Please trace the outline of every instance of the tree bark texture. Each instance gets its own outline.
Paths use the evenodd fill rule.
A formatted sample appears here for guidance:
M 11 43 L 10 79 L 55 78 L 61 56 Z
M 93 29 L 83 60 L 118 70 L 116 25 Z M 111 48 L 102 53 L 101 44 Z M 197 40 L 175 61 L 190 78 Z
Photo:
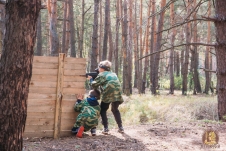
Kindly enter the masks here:
M 180 53 L 180 64 L 181 68 L 180 73 L 182 78 L 184 68 L 183 63 L 184 65 L 184 55 L 185 53 L 184 46 L 183 46 Z M 184 40 L 184 31 L 182 31 L 181 36 L 181 42 L 185 41 Z
M 105 23 L 104 30 L 103 45 L 103 49 L 102 60 L 106 60 L 107 58 L 107 51 L 108 53 L 107 49 L 108 51 L 107 46 L 108 42 L 109 26 L 109 21 L 110 5 L 110 0 L 105 0 Z
M 124 87 L 123 91 L 128 97 L 130 94 L 129 84 L 129 80 L 128 76 L 129 78 L 128 62 L 128 52 L 127 48 L 128 40 L 128 22 L 127 17 L 128 19 L 127 10 L 127 1 L 125 0 L 123 4 L 124 11 L 123 26 L 122 41 L 123 49 L 122 47 L 123 51 L 123 87 Z
M 91 69 L 89 69 L 93 72 L 98 66 L 97 57 L 98 59 L 98 19 L 99 3 L 101 1 L 97 0 L 94 0 L 94 19 L 93 28 L 92 43 L 91 59 Z
M 4 5 L 0 5 L 0 13 L 1 11 L 0 15 L 1 19 L 0 26 L 0 53 L 2 53 L 3 45 L 4 34 L 5 26 L 5 18 L 4 20 L 5 16 L 5 6 Z
M 208 46 L 206 47 L 205 58 L 205 69 L 210 70 L 210 46 Z M 209 93 L 210 85 L 210 72 L 206 71 L 205 72 L 205 78 L 206 76 L 205 85 L 205 89 L 204 93 L 208 94 Z M 211 37 L 211 28 L 210 21 L 208 21 L 207 26 L 207 43 L 210 43 Z M 210 17 L 211 13 L 211 3 L 209 0 L 208 5 L 208 17 Z
M 76 53 L 75 42 L 75 33 L 74 20 L 73 5 L 73 0 L 69 0 L 68 2 L 69 6 L 69 16 L 70 32 L 70 43 L 71 57 L 76 57 Z
M 118 57 L 119 47 L 119 34 L 120 20 L 120 15 L 119 13 L 120 9 L 119 0 L 117 0 L 116 3 L 116 30 L 115 45 L 115 49 L 114 53 L 115 59 L 115 72 L 117 76 L 118 74 L 118 59 L 119 55 Z
M 153 80 L 152 83 L 152 94 L 157 94 L 157 91 L 156 90 L 158 86 L 159 77 L 157 76 L 159 76 L 158 72 L 159 68 L 160 57 L 160 53 L 158 53 L 154 55 L 154 67 L 152 75 L 153 78 L 151 79 Z M 164 17 L 165 11 L 164 9 L 160 14 L 160 16 L 158 26 L 158 32 L 163 30 Z M 157 52 L 161 50 L 162 33 L 159 33 L 157 36 L 157 38 L 155 52 Z M 166 0 L 162 0 L 161 3 L 161 9 L 163 9 L 164 8 L 166 4 Z
M 190 45 L 186 45 L 185 49 L 185 53 L 183 66 L 182 77 L 182 94 L 185 95 L 187 94 L 187 89 L 188 77 L 188 73 L 189 57 Z M 186 26 L 186 30 L 185 28 L 186 34 L 186 43 L 190 43 L 191 39 L 191 23 L 187 23 Z M 187 0 L 187 14 L 189 15 L 191 11 L 191 0 Z M 188 19 L 190 18 L 189 16 Z
M 103 23 L 102 19 L 103 21 L 102 16 L 103 16 L 102 13 L 103 15 L 102 10 L 102 1 L 100 1 L 99 4 L 99 22 L 100 20 L 99 27 L 99 42 L 98 46 L 99 52 L 99 62 L 102 61 L 102 52 L 103 54 L 102 47 L 102 39 L 103 33 L 102 35 L 103 31 L 102 33 L 103 29 L 102 31 L 103 27 Z
M 49 20 L 50 24 L 49 22 L 50 36 L 50 52 L 51 56 L 57 56 L 59 52 L 59 40 L 57 30 L 57 0 L 48 0 L 49 18 L 50 16 Z
M 143 32 L 142 28 L 143 20 L 143 0 L 140 0 L 140 15 L 139 19 L 140 17 L 139 22 L 139 54 L 138 52 L 140 58 L 141 57 L 143 56 L 143 52 L 142 45 L 143 45 L 142 40 L 143 36 L 142 38 Z M 139 60 L 138 65 L 139 63 L 138 74 L 138 82 L 137 80 L 138 84 L 137 82 L 138 88 L 138 92 L 141 93 L 142 93 L 142 70 L 143 66 L 142 61 L 144 60 Z
M 34 48 L 36 37 L 36 32 L 37 20 L 41 6 L 41 0 L 33 0 L 25 1 L 21 0 L 17 1 L 11 0 L 6 1 L 6 29 L 3 52 L 1 58 L 0 75 L 0 142 L 0 151 L 22 151 L 23 143 L 23 133 L 25 128 L 25 124 L 27 115 L 27 101 L 30 81 L 32 73 L 32 64 L 34 52 Z
M 170 51 L 169 67 L 170 79 L 170 87 L 169 94 L 174 94 L 174 72 L 173 68 L 174 58 L 173 60 L 174 56 L 174 49 L 173 47 Z M 173 2 L 170 6 L 170 14 L 171 26 L 175 25 L 174 24 L 174 19 L 175 15 L 174 14 L 174 4 Z M 176 34 L 176 30 L 174 27 L 172 30 L 170 42 L 171 45 L 174 46 L 174 43 Z
M 149 67 L 149 57 L 146 57 L 145 60 L 144 65 L 143 76 L 143 80 L 142 91 L 140 92 L 145 93 L 145 91 L 147 80 L 147 74 Z M 150 35 L 150 19 L 152 18 L 148 18 L 146 27 L 146 31 L 145 46 L 145 55 L 148 55 L 149 47 L 150 49 L 149 45 L 150 41 L 149 42 L 150 38 L 149 39 Z M 150 16 L 151 8 L 152 0 L 149 0 L 148 9 L 148 13 L 147 11 L 148 16 Z
M 132 65 L 133 61 L 132 63 L 133 58 L 132 60 L 133 50 L 134 50 L 133 47 L 133 0 L 128 1 L 129 3 L 129 13 L 128 17 L 129 15 L 128 19 L 129 17 L 128 24 L 128 41 L 127 45 L 128 59 L 128 76 L 129 84 L 130 94 L 132 94 Z
M 201 93 L 202 89 L 201 91 L 201 86 L 199 76 L 198 66 L 199 64 L 199 54 L 197 50 L 197 45 L 193 45 L 194 49 L 191 52 L 191 56 L 192 54 L 191 58 L 193 62 L 192 71 L 193 76 L 194 86 L 193 94 L 200 93 Z M 197 33 L 198 32 L 197 29 L 197 21 L 194 21 L 193 28 L 193 42 L 196 43 L 198 42 Z M 197 17 L 196 13 L 195 12 L 193 18 L 196 19 Z M 196 0 L 193 1 L 194 5 L 195 7 L 196 5 Z
M 216 18 L 217 20 L 215 21 L 216 33 L 216 40 L 217 44 L 216 49 L 217 67 L 217 71 L 218 87 L 218 111 L 219 119 L 225 122 L 226 120 L 226 71 L 225 67 L 226 63 L 226 42 L 225 44 L 226 38 L 226 22 L 221 20 L 226 19 L 226 1 L 224 0 L 216 0 L 215 3 L 215 13 L 217 17 Z
M 108 60 L 112 62 L 113 60 L 113 53 L 114 47 L 112 35 L 111 24 L 111 19 L 110 15 L 111 17 L 110 11 L 108 15 L 109 15 L 109 29 L 108 33 L 109 31 L 108 37 L 109 35 L 109 54 L 108 52 L 109 56 L 108 54 Z
M 134 48 L 134 65 L 135 69 L 134 84 L 134 88 L 138 88 L 138 84 L 139 76 L 138 78 L 139 70 L 138 72 L 139 67 L 139 63 L 138 59 L 139 55 L 138 46 L 138 41 L 137 32 L 133 32 L 133 36 Z M 136 10 L 137 6 L 137 1 L 135 1 L 135 5 L 134 8 L 135 6 L 133 21 L 134 19 L 134 30 L 137 31 L 137 8 Z
M 150 46 L 150 54 L 154 52 L 155 51 L 156 41 L 157 40 L 156 37 L 157 39 L 156 32 L 156 19 L 155 15 L 153 16 L 152 17 L 151 33 Z M 151 55 L 150 58 L 150 88 L 152 92 L 154 91 L 152 83 L 153 82 L 154 66 L 154 55 Z M 152 0 L 152 14 L 155 14 L 155 7 L 156 5 L 155 2 L 156 4 L 155 0 Z
M 84 34 L 84 27 L 85 13 L 84 9 L 85 7 L 85 0 L 82 0 L 82 15 L 81 28 L 81 32 L 80 36 L 79 40 L 80 38 L 79 42 L 79 46 L 80 58 L 83 58 L 83 48 Z M 99 2 L 98 3 L 99 5 Z
M 66 28 L 65 43 L 65 53 L 68 54 L 69 47 L 70 35 L 70 25 L 69 20 L 70 14 L 69 9 L 69 5 L 68 1 L 70 0 L 66 0 L 67 2 L 67 15 L 66 19 L 67 17 Z
M 66 51 L 65 47 L 66 49 L 66 30 L 67 18 L 68 4 L 68 0 L 65 0 L 64 3 L 64 15 L 63 24 L 62 39 L 62 51 L 60 52 L 68 54 L 66 52 Z
M 37 46 L 36 55 L 38 56 L 42 56 L 42 33 L 41 18 L 41 13 L 39 13 L 39 16 L 37 22 Z
M 179 77 L 180 75 L 180 63 L 179 52 L 176 52 L 176 59 L 175 57 L 176 61 L 176 76 Z

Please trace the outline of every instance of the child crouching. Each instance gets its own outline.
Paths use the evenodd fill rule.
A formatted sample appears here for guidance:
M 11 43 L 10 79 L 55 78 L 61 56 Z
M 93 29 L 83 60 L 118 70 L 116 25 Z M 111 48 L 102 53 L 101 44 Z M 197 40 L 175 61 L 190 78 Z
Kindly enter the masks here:
M 74 107 L 74 109 L 76 112 L 80 112 L 77 117 L 76 122 L 74 125 L 74 127 L 72 129 L 72 133 L 77 135 L 75 136 L 81 138 L 84 131 L 92 130 L 91 131 L 92 136 L 95 136 L 96 134 L 96 127 L 98 124 L 98 119 L 100 116 L 100 111 L 101 109 L 98 102 L 98 99 L 100 99 L 100 93 L 98 90 L 94 89 L 89 92 L 89 96 L 85 99 L 83 99 L 83 95 L 79 94 L 77 97 L 77 101 Z

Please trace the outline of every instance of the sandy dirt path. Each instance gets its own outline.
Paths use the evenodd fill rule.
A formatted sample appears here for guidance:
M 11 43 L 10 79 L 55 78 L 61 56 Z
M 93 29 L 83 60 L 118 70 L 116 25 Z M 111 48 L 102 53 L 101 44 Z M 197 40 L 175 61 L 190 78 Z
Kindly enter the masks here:
M 75 136 L 65 137 L 55 140 L 51 138 L 30 138 L 24 140 L 24 147 L 23 151 L 87 151 L 91 150 L 100 151 L 144 151 L 148 150 L 153 151 L 177 151 L 192 150 L 190 151 L 209 150 L 226 151 L 226 123 L 209 123 L 199 122 L 177 123 L 169 123 L 155 122 L 157 123 L 150 124 L 133 126 L 129 126 L 125 127 L 125 133 L 123 134 L 118 133 L 116 129 L 110 129 L 110 135 L 105 135 L 101 134 L 101 130 L 97 130 L 97 136 L 93 137 L 88 133 L 85 133 L 83 138 L 76 138 Z M 220 148 L 204 148 L 202 141 L 202 136 L 206 130 L 211 128 L 217 132 L 219 137 L 218 146 L 216 146 Z

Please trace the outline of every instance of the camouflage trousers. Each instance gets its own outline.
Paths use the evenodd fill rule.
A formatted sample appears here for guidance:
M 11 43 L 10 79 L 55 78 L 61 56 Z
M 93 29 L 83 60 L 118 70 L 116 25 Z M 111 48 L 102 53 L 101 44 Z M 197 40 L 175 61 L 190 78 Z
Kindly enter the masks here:
M 95 117 L 97 116 L 90 116 L 90 115 L 88 116 L 85 114 L 80 113 L 77 117 L 76 122 L 74 125 L 74 127 L 77 127 L 84 126 L 84 131 L 87 131 L 94 127 L 96 127 L 98 124 L 98 118 Z

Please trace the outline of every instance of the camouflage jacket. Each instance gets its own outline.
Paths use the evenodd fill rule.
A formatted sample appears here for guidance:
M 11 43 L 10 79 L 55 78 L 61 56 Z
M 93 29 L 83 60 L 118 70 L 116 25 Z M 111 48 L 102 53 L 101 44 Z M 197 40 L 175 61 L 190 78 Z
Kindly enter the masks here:
M 95 79 L 91 84 L 94 89 L 97 89 L 100 85 L 102 90 L 101 95 L 101 101 L 103 101 L 105 103 L 109 103 L 118 101 L 122 103 L 123 101 L 122 94 L 122 90 L 120 82 L 116 74 L 112 72 L 108 71 L 104 71 L 104 72 L 99 73 L 97 77 Z
M 74 127 L 84 126 L 85 130 L 86 131 L 87 131 L 94 127 L 98 125 L 98 119 L 100 116 L 100 106 L 97 100 L 93 100 L 97 102 L 96 105 L 94 105 L 90 104 L 88 98 L 80 102 L 81 101 L 77 101 L 77 102 L 74 107 L 74 109 L 76 112 L 80 112 L 77 117 L 76 122 L 74 125 Z M 91 101 L 93 102 L 92 99 Z

